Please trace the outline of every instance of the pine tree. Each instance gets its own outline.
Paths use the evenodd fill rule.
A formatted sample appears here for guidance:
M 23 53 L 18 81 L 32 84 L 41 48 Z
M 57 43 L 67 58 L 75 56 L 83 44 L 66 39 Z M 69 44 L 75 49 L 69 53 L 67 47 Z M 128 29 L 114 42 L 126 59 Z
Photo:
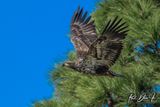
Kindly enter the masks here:
M 128 102 L 128 99 L 131 94 L 135 94 L 139 95 L 143 93 L 153 93 L 155 85 L 160 84 L 160 7 L 159 0 L 105 0 L 97 5 L 97 9 L 92 15 L 96 25 L 97 32 L 101 33 L 105 25 L 109 19 L 113 19 L 117 16 L 121 18 L 126 21 L 129 26 L 129 31 L 127 36 L 124 42 L 124 48 L 118 60 L 115 64 L 111 69 L 125 75 L 126 78 L 111 78 L 104 76 L 98 76 L 88 75 L 80 73 L 68 68 L 63 67 L 59 65 L 51 74 L 52 79 L 56 89 L 55 95 L 53 99 L 35 103 L 34 106 L 37 107 L 105 107 L 112 98 L 114 107 L 123 107 L 127 105 L 130 107 L 142 107 L 147 103 L 145 102 L 137 103 L 135 100 Z M 156 98 L 158 99 L 153 102 L 154 107 L 160 107 L 160 97 L 157 93 Z M 75 57 L 75 52 L 70 52 L 68 56 L 69 60 L 74 60 L 76 56 Z

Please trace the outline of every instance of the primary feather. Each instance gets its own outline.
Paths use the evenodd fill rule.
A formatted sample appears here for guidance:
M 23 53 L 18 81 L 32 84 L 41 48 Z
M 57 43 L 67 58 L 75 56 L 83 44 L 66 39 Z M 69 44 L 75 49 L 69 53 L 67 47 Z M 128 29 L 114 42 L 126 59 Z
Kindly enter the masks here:
M 91 21 L 91 16 L 87 16 L 88 13 L 86 11 L 84 14 L 83 9 L 78 8 L 78 9 L 74 14 L 72 18 L 71 25 L 71 33 L 72 31 L 71 41 L 73 42 L 74 46 L 76 49 L 77 53 L 77 57 L 83 59 L 87 54 L 92 43 L 97 39 L 96 32 L 95 28 L 94 21 Z

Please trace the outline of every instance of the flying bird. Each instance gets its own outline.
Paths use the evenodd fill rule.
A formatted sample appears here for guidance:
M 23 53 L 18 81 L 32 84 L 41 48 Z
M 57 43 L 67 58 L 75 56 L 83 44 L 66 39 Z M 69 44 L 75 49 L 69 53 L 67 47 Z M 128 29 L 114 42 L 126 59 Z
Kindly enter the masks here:
M 71 23 L 71 41 L 73 44 L 75 48 L 77 57 L 75 61 L 67 61 L 62 65 L 68 67 L 80 72 L 88 74 L 99 75 L 117 76 L 122 76 L 121 74 L 117 74 L 110 70 L 110 68 L 115 62 L 118 58 L 120 54 L 123 47 L 123 40 L 127 35 L 128 30 L 127 29 L 128 27 L 124 21 L 122 24 L 122 20 L 117 17 L 113 20 L 109 20 L 105 27 L 104 28 L 103 32 L 99 35 L 96 33 L 96 29 L 94 24 L 94 20 L 91 19 L 91 16 L 88 15 L 88 12 L 84 12 L 84 9 L 79 7 L 75 12 L 72 18 Z

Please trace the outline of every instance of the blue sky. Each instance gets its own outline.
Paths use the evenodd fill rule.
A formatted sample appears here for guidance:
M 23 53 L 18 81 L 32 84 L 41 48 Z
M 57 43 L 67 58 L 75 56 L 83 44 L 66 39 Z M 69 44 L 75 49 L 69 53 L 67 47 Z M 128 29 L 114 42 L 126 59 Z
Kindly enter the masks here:
M 56 63 L 62 61 L 66 58 L 68 52 L 74 49 L 67 36 L 69 33 L 69 26 L 71 18 L 73 12 L 79 5 L 83 7 L 90 12 L 95 9 L 95 5 L 98 0 L 1 0 L 0 3 L 0 107 L 29 107 L 33 101 L 44 99 L 43 98 L 47 99 L 52 97 L 54 89 L 52 85 L 49 81 L 49 73 L 53 68 Z

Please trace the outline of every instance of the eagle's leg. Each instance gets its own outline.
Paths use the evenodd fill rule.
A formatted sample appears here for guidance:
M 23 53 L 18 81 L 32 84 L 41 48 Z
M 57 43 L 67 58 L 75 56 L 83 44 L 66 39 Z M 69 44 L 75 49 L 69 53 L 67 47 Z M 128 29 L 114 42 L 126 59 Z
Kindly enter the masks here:
M 109 70 L 105 69 L 102 67 L 101 67 L 97 69 L 89 68 L 85 67 L 87 68 L 79 67 L 81 68 L 77 68 L 77 71 L 87 74 L 95 75 L 100 76 L 104 76 L 117 77 L 123 77 L 123 75 L 119 74 L 117 74 Z
M 95 67 L 96 74 L 101 75 L 105 75 L 113 77 L 125 77 L 123 75 L 119 74 L 116 73 L 110 70 L 105 66 L 102 66 L 100 65 Z
M 107 66 L 107 61 L 100 59 L 102 60 L 98 60 L 92 59 L 92 64 L 96 67 L 94 69 L 96 73 L 96 74 L 101 75 L 107 75 L 112 77 L 116 77 L 114 76 L 119 77 L 125 77 L 121 74 L 118 74 L 110 70 Z

